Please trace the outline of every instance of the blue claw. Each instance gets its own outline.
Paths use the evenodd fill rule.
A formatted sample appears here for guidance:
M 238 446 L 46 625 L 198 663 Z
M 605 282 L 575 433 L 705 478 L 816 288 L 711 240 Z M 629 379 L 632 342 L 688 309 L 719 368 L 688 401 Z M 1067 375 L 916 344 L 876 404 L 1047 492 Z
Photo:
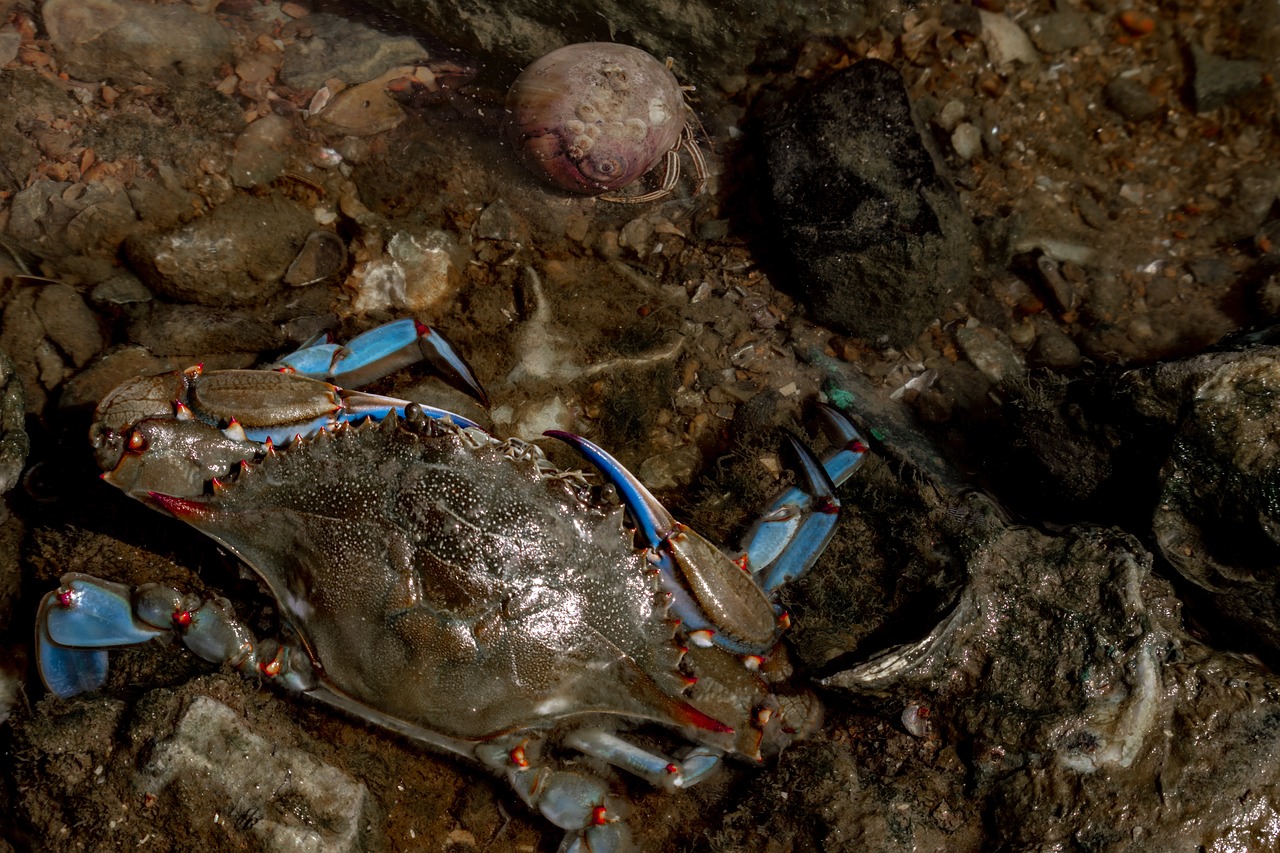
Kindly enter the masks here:
M 282 358 L 272 365 L 272 369 L 289 370 L 311 378 L 328 379 L 331 375 L 331 368 L 342 345 L 330 342 L 328 333 L 322 333 L 305 342 L 298 350 Z
M 764 516 L 760 525 L 763 531 L 779 526 L 787 538 L 781 550 L 768 562 L 752 562 L 752 552 L 748 549 L 748 565 L 760 567 L 755 571 L 762 577 L 761 587 L 769 594 L 809 569 L 825 548 L 834 534 L 841 504 L 835 494 L 835 486 L 823 465 L 800 439 L 788 432 L 786 436 L 797 461 L 797 478 L 802 484 L 786 493 L 799 492 L 803 497 L 803 503 L 797 511 L 791 507 L 781 508 L 778 522 L 773 521 L 770 513 Z M 777 538 L 775 534 L 765 539 Z
M 99 688 L 105 680 L 108 664 L 107 648 L 142 643 L 164 632 L 139 622 L 133 616 L 128 587 L 80 576 L 64 577 L 64 587 L 44 595 L 37 616 L 36 639 L 37 665 L 42 679 L 52 693 L 64 699 Z
M 867 457 L 867 446 L 849 419 L 835 408 L 819 406 L 825 431 L 834 447 L 820 464 L 801 440 L 788 434 L 789 445 L 797 458 L 798 485 L 781 494 L 748 532 L 743 548 L 748 566 L 768 594 L 808 571 L 833 535 L 840 505 L 834 489 L 849 478 Z
M 49 691 L 60 699 L 65 699 L 100 688 L 105 681 L 108 668 L 108 653 L 105 649 L 85 650 L 62 647 L 52 642 L 43 628 L 38 626 L 36 648 L 37 664 L 41 678 Z
M 665 508 L 636 477 L 611 455 L 585 437 L 559 430 L 547 430 L 544 435 L 566 442 L 575 448 L 603 473 L 607 480 L 617 488 L 640 534 L 650 549 L 658 550 L 676 528 L 676 521 Z
M 487 396 L 468 364 L 438 331 L 411 318 L 407 318 L 383 325 L 358 335 L 345 345 L 318 343 L 307 346 L 283 358 L 273 366 L 277 368 L 287 368 L 311 377 L 330 381 L 340 385 L 366 385 L 403 368 L 425 359 L 446 382 L 478 399 L 484 405 L 488 404 Z
M 823 458 L 823 466 L 834 485 L 839 486 L 849 479 L 865 460 L 868 452 L 868 446 L 849 418 L 837 409 L 826 405 L 819 405 L 819 412 L 823 419 L 822 425 L 834 449 Z
M 129 587 L 100 580 L 74 577 L 64 579 L 64 587 L 45 596 L 41 612 L 50 639 L 60 645 L 75 648 L 105 648 L 141 644 L 165 631 L 143 624 L 134 618 Z

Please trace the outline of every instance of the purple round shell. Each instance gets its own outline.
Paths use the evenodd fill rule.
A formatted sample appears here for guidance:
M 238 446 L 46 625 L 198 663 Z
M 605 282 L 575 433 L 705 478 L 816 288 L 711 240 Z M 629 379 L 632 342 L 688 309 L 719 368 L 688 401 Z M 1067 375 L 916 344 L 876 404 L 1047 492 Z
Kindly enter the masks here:
M 658 164 L 667 152 L 678 146 L 689 114 L 680 85 L 666 65 L 639 48 L 610 43 L 580 43 L 559 48 L 530 64 L 514 82 L 506 98 L 506 132 L 528 168 L 566 190 L 595 195 L 624 188 Z

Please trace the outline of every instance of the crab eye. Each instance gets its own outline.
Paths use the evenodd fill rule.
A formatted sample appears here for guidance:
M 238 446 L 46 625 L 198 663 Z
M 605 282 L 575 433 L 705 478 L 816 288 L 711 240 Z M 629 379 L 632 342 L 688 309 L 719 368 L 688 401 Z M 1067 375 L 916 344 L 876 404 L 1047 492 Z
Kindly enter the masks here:
M 133 430 L 128 437 L 128 448 L 131 452 L 140 453 L 147 449 L 148 442 L 146 437 L 140 430 Z

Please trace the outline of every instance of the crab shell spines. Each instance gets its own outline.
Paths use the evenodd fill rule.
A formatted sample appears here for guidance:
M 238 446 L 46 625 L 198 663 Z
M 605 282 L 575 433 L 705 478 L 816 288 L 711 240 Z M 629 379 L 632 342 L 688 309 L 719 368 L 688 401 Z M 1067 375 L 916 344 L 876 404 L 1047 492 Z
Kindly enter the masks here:
M 590 195 L 622 189 L 656 166 L 667 153 L 678 146 L 689 114 L 681 87 L 666 65 L 639 48 L 609 43 L 584 43 L 565 46 L 540 58 L 525 69 L 511 87 L 506 100 L 506 132 L 528 169 L 565 189 Z

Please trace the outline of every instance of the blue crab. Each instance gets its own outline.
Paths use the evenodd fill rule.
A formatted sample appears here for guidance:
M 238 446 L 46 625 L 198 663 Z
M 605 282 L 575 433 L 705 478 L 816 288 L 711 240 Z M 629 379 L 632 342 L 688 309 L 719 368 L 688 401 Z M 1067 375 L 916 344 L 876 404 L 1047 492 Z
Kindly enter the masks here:
M 50 692 L 64 698 L 102 686 L 108 650 L 176 632 L 191 651 L 449 752 L 467 757 L 505 778 L 527 804 L 567 831 L 563 850 L 613 851 L 629 847 L 629 834 L 603 776 L 554 767 L 554 758 L 570 750 L 668 789 L 686 788 L 708 776 L 726 754 L 759 760 L 816 727 L 822 711 L 811 691 L 788 684 L 785 651 L 777 642 L 789 619 L 772 601 L 777 589 L 810 566 L 832 535 L 839 507 L 834 490 L 860 463 L 867 449 L 845 417 L 823 408 L 833 447 L 821 462 L 794 436 L 798 485 L 781 495 L 748 532 L 742 552 L 734 559 L 679 522 L 614 458 L 586 438 L 554 431 L 603 473 L 604 486 L 583 472 L 557 470 L 536 446 L 517 439 L 498 440 L 461 415 L 402 400 L 344 390 L 334 382 L 362 382 L 425 357 L 454 383 L 485 399 L 470 368 L 436 332 L 409 319 L 367 332 L 345 347 L 320 343 L 286 358 L 275 371 L 186 371 L 129 380 L 99 405 L 90 437 L 108 483 L 207 534 L 252 567 L 278 602 L 288 628 L 280 639 L 257 640 L 222 599 L 200 600 L 177 589 L 148 583 L 134 590 L 87 575 L 71 574 L 43 600 L 37 622 L 37 661 Z M 629 741 L 630 730 L 651 723 L 677 730 L 689 743 L 669 756 Z

